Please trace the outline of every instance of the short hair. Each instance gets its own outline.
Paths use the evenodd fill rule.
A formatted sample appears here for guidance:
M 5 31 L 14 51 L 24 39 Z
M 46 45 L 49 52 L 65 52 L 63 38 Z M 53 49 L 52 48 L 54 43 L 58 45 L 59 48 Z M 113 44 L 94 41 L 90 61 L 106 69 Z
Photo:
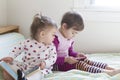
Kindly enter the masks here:
M 34 17 L 34 19 L 31 25 L 31 30 L 30 28 L 31 34 L 31 38 L 37 40 L 37 34 L 41 31 L 42 31 L 47 28 L 53 27 L 57 28 L 57 26 L 55 22 L 50 18 L 46 16 L 42 16 L 38 14 L 37 13 Z
M 70 12 L 66 12 L 63 16 L 62 20 L 61 21 L 61 25 L 64 23 L 68 24 L 67 25 L 67 29 L 72 28 L 78 31 L 80 31 L 84 29 L 84 23 L 82 18 L 80 14 L 76 12 L 72 11 L 68 11 Z

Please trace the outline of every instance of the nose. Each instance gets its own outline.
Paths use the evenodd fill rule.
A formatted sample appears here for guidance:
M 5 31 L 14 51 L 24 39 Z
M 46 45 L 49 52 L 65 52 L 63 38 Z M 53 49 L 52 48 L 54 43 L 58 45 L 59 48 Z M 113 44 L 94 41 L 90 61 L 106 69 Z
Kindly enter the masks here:
M 73 34 L 73 37 L 75 37 L 75 34 Z

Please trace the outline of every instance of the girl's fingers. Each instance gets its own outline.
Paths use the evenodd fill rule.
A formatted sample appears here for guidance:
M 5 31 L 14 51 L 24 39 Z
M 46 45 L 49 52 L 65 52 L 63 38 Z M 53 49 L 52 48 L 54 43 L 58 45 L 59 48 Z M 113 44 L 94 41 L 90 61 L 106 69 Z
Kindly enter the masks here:
M 7 63 L 11 61 L 8 59 L 3 59 L 0 61 L 5 61 Z

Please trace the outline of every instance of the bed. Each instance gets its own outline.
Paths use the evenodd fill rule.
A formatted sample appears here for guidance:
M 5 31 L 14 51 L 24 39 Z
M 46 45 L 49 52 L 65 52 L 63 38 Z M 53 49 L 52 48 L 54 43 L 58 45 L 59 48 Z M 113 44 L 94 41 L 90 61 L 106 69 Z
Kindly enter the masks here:
M 102 73 L 94 74 L 78 70 L 74 70 L 76 69 L 65 72 L 60 72 L 51 74 L 46 76 L 46 78 L 42 80 L 120 80 L 120 74 L 118 74 L 114 76 L 112 76 L 112 77 L 104 73 Z M 111 66 L 118 69 L 119 68 L 120 70 L 120 53 L 96 53 L 92 54 L 88 54 L 86 55 L 90 58 L 89 59 L 93 60 L 107 63 Z
M 45 77 L 44 79 L 41 80 L 120 80 L 120 74 L 118 74 L 114 76 L 112 76 L 112 77 L 104 73 L 94 74 L 78 70 L 74 70 L 76 69 L 65 72 L 55 72 L 52 74 L 50 74 L 46 76 Z M 23 35 L 19 33 L 19 29 L 18 26 L 6 26 L 8 27 L 0 28 L 0 58 L 4 57 L 5 56 L 9 55 L 9 53 L 11 49 L 12 46 L 17 45 L 17 43 L 25 39 Z M 90 58 L 89 59 L 98 61 L 107 63 L 111 66 L 115 68 L 120 68 L 120 53 L 95 53 L 93 54 L 88 54 L 86 55 Z M 2 78 L 2 74 L 0 72 L 0 80 L 4 80 Z
M 4 57 L 8 56 L 10 51 L 13 46 L 18 44 L 19 42 L 24 40 L 25 39 L 23 35 L 19 33 L 19 26 L 13 25 L 8 25 L 10 26 L 6 26 L 0 27 L 0 59 Z M 2 78 L 2 74 L 0 73 L 0 80 L 4 80 Z M 1 72 L 1 68 L 0 71 Z
M 0 27 L 0 58 L 7 56 L 8 56 L 9 53 L 11 48 L 15 45 L 19 44 L 17 43 L 19 42 L 25 39 L 24 38 L 24 37 L 21 33 L 20 35 L 18 28 L 19 30 L 19 27 L 14 25 L 15 26 L 10 26 Z

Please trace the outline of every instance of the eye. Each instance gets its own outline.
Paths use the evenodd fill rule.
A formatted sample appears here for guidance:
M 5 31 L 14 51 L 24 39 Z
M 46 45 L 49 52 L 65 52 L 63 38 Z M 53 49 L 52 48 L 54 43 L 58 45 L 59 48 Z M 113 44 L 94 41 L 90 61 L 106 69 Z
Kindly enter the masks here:
M 73 32 L 73 34 L 77 34 L 79 32 Z
M 74 34 L 74 32 L 71 33 Z
M 75 33 L 78 34 L 78 32 Z

